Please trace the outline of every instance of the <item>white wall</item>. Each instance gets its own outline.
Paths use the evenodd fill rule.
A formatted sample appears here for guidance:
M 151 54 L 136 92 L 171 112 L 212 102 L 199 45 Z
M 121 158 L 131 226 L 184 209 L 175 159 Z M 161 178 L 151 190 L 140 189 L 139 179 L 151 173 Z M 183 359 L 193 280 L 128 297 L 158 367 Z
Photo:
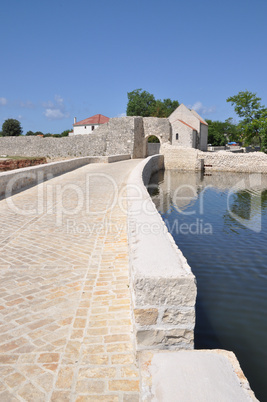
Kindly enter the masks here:
M 99 124 L 94 124 L 96 125 L 88 125 L 74 126 L 73 129 L 74 133 L 73 135 L 89 134 L 93 132 L 93 131 L 99 127 Z M 92 127 L 94 126 L 94 130 L 92 130 Z
M 197 148 L 203 151 L 207 150 L 208 125 L 204 124 L 205 123 L 204 119 L 200 116 L 193 110 L 190 111 L 185 105 L 181 104 L 169 117 L 169 120 L 172 126 L 172 144 L 185 147 L 190 147 Z M 195 131 L 191 130 L 192 133 L 189 139 L 189 131 L 181 127 L 179 120 L 181 120 L 193 127 Z M 179 132 L 179 126 L 181 133 L 181 140 L 176 141 L 176 133 Z M 188 132 L 187 136 L 182 133 Z M 196 144 L 197 135 L 198 136 L 198 140 Z M 203 123 L 201 122 L 203 119 Z
M 191 112 L 185 105 L 182 104 L 169 116 L 169 120 L 173 126 L 174 121 L 178 119 L 179 119 L 185 122 L 191 126 L 197 131 L 199 132 L 200 130 L 200 120 L 193 114 Z
M 173 122 L 172 125 L 172 145 L 176 145 L 177 146 L 193 148 L 195 147 L 196 135 L 196 131 L 191 129 L 191 128 L 181 122 L 177 120 L 177 121 Z M 176 134 L 178 134 L 178 140 L 176 140 Z

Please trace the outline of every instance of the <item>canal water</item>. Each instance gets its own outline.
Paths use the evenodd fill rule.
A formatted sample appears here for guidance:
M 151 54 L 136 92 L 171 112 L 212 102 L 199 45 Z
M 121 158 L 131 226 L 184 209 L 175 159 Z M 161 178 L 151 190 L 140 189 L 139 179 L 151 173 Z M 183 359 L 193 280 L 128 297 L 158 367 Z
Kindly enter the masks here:
M 217 172 L 206 176 L 200 173 L 184 173 L 176 171 L 159 172 L 151 178 L 149 189 L 152 198 L 174 239 L 186 258 L 197 280 L 197 291 L 195 341 L 196 349 L 219 348 L 234 351 L 249 382 L 258 399 L 262 402 L 267 401 L 267 260 L 266 256 L 267 242 L 267 175 L 253 174 L 238 174 Z

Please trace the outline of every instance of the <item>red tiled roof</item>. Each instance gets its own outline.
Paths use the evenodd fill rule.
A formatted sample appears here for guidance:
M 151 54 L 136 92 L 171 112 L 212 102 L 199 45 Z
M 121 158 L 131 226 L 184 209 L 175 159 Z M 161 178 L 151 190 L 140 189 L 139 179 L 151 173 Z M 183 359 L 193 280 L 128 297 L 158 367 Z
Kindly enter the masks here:
M 91 117 L 80 121 L 74 124 L 73 125 L 73 126 L 80 125 L 85 125 L 102 124 L 107 123 L 109 120 L 109 118 L 101 114 L 97 114 Z
M 195 131 L 198 131 L 191 126 L 185 122 L 179 119 L 175 120 L 177 121 L 178 120 L 180 122 L 184 124 L 190 128 Z

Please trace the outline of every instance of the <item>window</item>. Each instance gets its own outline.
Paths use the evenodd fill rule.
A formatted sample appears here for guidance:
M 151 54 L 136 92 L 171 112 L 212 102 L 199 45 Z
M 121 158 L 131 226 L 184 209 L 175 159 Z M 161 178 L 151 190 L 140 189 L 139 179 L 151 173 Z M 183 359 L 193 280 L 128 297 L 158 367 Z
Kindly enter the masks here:
M 176 134 L 176 140 L 180 139 L 179 138 L 179 134 L 177 132 Z
M 95 127 L 94 128 L 94 124 L 92 127 L 92 131 L 93 131 Z

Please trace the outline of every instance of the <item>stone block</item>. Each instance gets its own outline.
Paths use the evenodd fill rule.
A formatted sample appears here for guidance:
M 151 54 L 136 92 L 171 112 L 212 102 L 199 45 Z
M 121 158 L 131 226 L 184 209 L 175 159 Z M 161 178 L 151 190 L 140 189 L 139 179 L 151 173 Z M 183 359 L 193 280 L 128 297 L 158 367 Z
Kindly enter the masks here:
M 134 310 L 135 322 L 140 325 L 143 326 L 148 325 L 152 325 L 156 324 L 158 316 L 158 310 L 154 308 L 145 309 L 141 309 L 137 308 L 135 309 Z
M 175 346 L 178 348 L 185 348 L 185 345 L 188 345 L 188 348 L 193 348 L 193 330 L 177 328 L 176 329 L 166 330 L 161 329 L 149 330 L 138 330 L 136 334 L 137 340 L 137 347 L 140 351 L 140 349 L 144 349 L 148 347 L 159 348 L 159 349 L 166 348 L 170 346 Z
M 182 309 L 168 308 L 164 311 L 164 313 L 162 318 L 162 322 L 166 324 L 179 325 L 194 325 L 195 321 L 195 310 L 194 308 L 181 310 Z
M 196 295 L 196 287 L 194 275 L 188 275 L 186 276 L 176 276 L 172 278 L 166 278 L 162 277 L 156 278 L 151 278 L 137 277 L 134 282 L 135 296 L 135 303 L 140 306 L 147 305 L 153 305 L 157 306 L 166 305 L 174 305 L 178 307 L 192 307 L 195 305 Z
M 194 334 L 193 330 L 183 329 L 176 328 L 176 329 L 169 330 L 165 332 L 165 345 L 171 346 L 175 346 L 183 344 L 186 344 L 191 345 L 192 349 L 193 348 Z
M 156 330 L 138 330 L 136 334 L 137 344 L 137 348 L 144 348 L 150 346 L 156 346 L 162 344 L 164 339 L 164 331 Z

